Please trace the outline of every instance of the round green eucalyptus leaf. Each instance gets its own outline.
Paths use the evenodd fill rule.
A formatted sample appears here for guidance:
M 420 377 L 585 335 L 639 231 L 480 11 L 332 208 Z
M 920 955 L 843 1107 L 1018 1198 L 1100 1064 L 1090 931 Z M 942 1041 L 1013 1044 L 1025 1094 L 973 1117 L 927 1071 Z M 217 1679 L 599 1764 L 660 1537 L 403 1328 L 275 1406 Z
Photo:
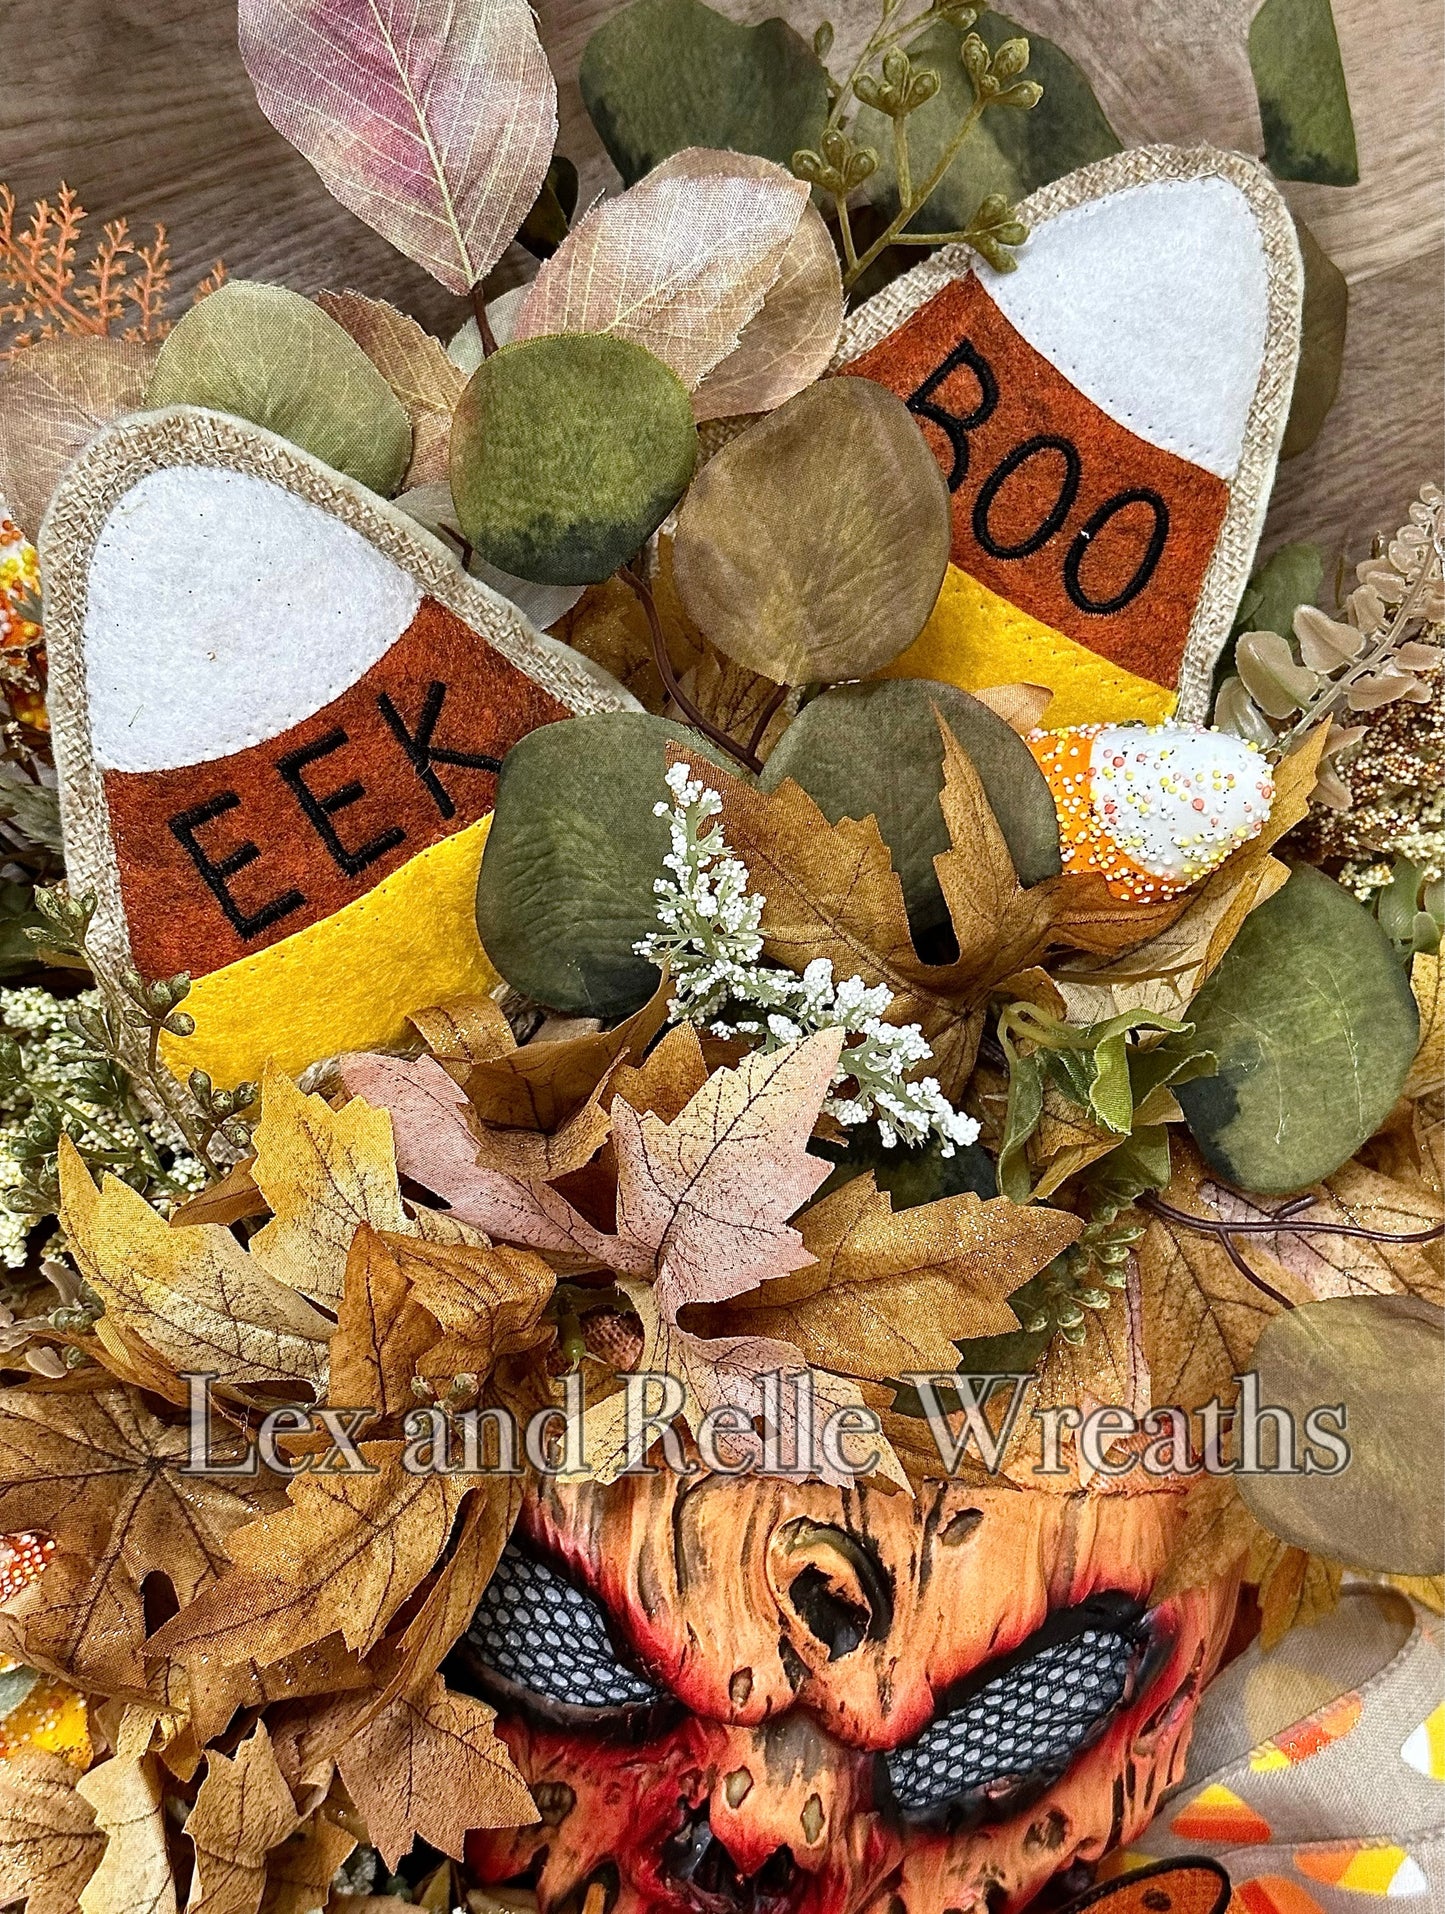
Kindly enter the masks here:
M 1267 1417 L 1260 1424 L 1259 1458 L 1267 1470 L 1236 1475 L 1240 1495 L 1255 1518 L 1276 1537 L 1296 1547 L 1361 1570 L 1428 1577 L 1445 1572 L 1445 1479 L 1438 1465 L 1445 1366 L 1445 1313 L 1415 1296 L 1368 1295 L 1303 1304 L 1272 1319 L 1261 1335 L 1250 1363 L 1258 1377 L 1259 1403 L 1287 1410 L 1296 1430 L 1295 1474 L 1272 1472 L 1281 1455 Z M 1307 1420 L 1317 1409 L 1344 1409 L 1328 1425 L 1348 1446 L 1348 1461 L 1334 1473 L 1307 1472 L 1309 1447 L 1318 1471 L 1337 1464 L 1326 1445 L 1311 1443 Z
M 632 0 L 593 34 L 582 57 L 578 78 L 584 104 L 613 162 L 629 187 L 671 154 L 692 146 L 758 155 L 788 167 L 795 150 L 817 146 L 828 112 L 827 78 L 821 63 L 797 32 L 777 17 L 744 27 L 698 0 Z
M 932 612 L 948 561 L 951 524 L 948 488 L 914 418 L 896 396 L 868 379 L 838 376 L 810 386 L 723 447 L 700 472 L 682 509 L 673 548 L 674 578 L 687 611 L 712 641 L 736 661 L 779 682 L 837 681 L 870 675 L 910 645 Z
M 622 712 L 571 718 L 536 729 L 513 746 L 505 758 L 478 882 L 476 913 L 480 938 L 492 963 L 513 988 L 553 1009 L 603 1016 L 625 1015 L 641 1006 L 657 985 L 658 969 L 633 951 L 637 941 L 657 928 L 655 882 L 665 875 L 663 860 L 669 849 L 669 824 L 653 808 L 670 797 L 664 781 L 669 743 L 699 759 L 737 769 L 685 725 L 644 713 Z
M 1251 912 L 1219 967 L 1189 1005 L 1190 1050 L 1214 1052 L 1220 1062 L 1219 1074 L 1179 1084 L 1175 1090 L 1192 1134 L 1215 1171 L 1244 1191 L 1269 1194 L 1297 1191 L 1333 1173 L 1374 1133 L 1397 1099 L 1419 1043 L 1418 1013 L 1404 972 L 1375 919 L 1335 882 L 1310 866 L 1299 866 L 1273 898 Z M 1166 1049 L 1187 1040 L 1168 1039 Z
M 689 392 L 670 369 L 637 343 L 605 334 L 544 336 L 502 348 L 481 363 L 465 389 L 454 414 L 450 444 L 452 494 L 462 530 L 483 559 L 516 577 L 556 586 L 601 581 L 637 552 L 689 484 L 696 460 L 697 438 Z
M 770 791 L 788 776 L 803 787 L 831 822 L 874 815 L 902 883 L 910 922 L 917 933 L 941 924 L 947 914 L 932 860 L 950 847 L 939 799 L 943 781 L 943 747 L 935 710 L 947 724 L 977 770 L 1023 885 L 1029 886 L 1061 871 L 1056 810 L 1049 788 L 1031 753 L 1014 730 L 985 705 L 952 685 L 922 680 L 895 679 L 834 687 L 805 706 L 769 756 L 761 781 Z
M 144 398 L 148 409 L 188 404 L 236 415 L 266 428 L 386 497 L 397 491 L 412 455 L 412 430 L 406 413 L 389 384 L 348 333 L 310 300 L 282 287 L 232 280 L 199 302 L 179 321 L 162 345 Z

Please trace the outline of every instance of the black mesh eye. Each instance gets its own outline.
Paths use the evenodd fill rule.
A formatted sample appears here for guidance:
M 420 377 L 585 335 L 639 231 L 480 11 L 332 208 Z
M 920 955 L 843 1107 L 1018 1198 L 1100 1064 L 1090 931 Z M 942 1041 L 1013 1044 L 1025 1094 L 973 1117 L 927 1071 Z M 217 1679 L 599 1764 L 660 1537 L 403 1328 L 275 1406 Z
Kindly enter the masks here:
M 1049 1784 L 1064 1771 L 1072 1757 L 1096 1737 L 1125 1696 L 1141 1650 L 1136 1609 L 1089 1604 L 1056 1617 L 1003 1663 L 980 1671 L 912 1742 L 888 1754 L 886 1761 L 895 1799 L 904 1811 L 919 1812 L 974 1798 L 976 1806 Z
M 603 1608 L 544 1563 L 508 1545 L 467 1629 L 467 1643 L 486 1667 L 507 1680 L 557 1704 L 586 1709 L 615 1709 L 650 1704 L 662 1698 L 661 1690 L 621 1664 L 611 1643 Z

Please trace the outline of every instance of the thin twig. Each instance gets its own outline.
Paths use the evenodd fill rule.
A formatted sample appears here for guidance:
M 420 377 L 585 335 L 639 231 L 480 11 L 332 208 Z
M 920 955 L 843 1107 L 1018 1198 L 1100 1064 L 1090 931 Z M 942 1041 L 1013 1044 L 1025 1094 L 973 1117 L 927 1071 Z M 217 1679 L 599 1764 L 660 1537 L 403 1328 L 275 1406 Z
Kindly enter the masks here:
M 756 757 L 770 722 L 788 695 L 789 685 L 784 683 L 777 686 L 762 709 L 747 747 L 749 756 Z
M 617 574 L 630 588 L 641 604 L 647 619 L 653 659 L 669 695 L 689 722 L 706 737 L 750 771 L 756 773 L 762 769 L 761 763 L 752 750 L 743 748 L 728 734 L 705 717 L 682 689 L 672 665 L 652 590 L 647 580 L 630 566 L 622 565 Z
M 484 292 L 484 282 L 479 280 L 471 287 L 470 298 L 480 337 L 483 358 L 490 358 L 499 348 L 487 314 L 487 303 Z

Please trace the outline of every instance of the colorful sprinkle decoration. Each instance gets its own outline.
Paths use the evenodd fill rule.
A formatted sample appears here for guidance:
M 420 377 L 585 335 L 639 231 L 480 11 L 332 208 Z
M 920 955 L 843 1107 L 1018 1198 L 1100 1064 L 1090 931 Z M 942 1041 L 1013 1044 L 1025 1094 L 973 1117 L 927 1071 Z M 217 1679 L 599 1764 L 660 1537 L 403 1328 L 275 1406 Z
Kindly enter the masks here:
M 1275 792 L 1267 761 L 1258 749 L 1242 739 L 1200 726 L 1097 724 L 1031 733 L 1027 741 L 1049 784 L 1058 813 L 1063 864 L 1066 875 L 1102 874 L 1112 895 L 1128 901 L 1150 901 L 1171 897 L 1204 877 L 1261 830 Z

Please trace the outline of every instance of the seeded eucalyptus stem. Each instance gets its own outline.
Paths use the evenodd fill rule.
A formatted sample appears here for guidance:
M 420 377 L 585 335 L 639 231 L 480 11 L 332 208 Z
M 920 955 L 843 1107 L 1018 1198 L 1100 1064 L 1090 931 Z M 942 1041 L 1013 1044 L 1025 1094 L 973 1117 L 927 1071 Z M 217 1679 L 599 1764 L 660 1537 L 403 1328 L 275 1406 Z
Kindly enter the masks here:
M 846 193 L 836 193 L 833 197 L 844 255 L 845 267 L 850 274 L 857 266 L 858 257 L 851 227 Z M 852 282 L 845 277 L 845 285 Z
M 897 26 L 888 26 L 889 11 L 885 10 L 884 19 L 867 42 L 837 94 L 824 131 L 837 129 L 854 95 L 857 81 L 876 57 L 929 21 L 938 17 L 939 10 L 931 5 Z
M 901 114 L 891 120 L 896 174 L 900 204 L 911 202 L 912 192 L 907 125 L 906 118 Z
M 684 691 L 673 668 L 651 586 L 642 574 L 629 565 L 622 565 L 617 574 L 629 587 L 642 605 L 647 621 L 653 659 L 666 690 L 690 723 L 706 737 L 751 772 L 757 773 L 762 767 L 754 748 L 743 748 L 728 734 L 705 717 Z
M 937 187 L 981 117 L 985 104 L 983 94 L 975 86 L 973 102 L 967 114 L 922 186 L 911 196 L 905 194 L 900 183 L 900 209 L 884 230 L 856 261 L 844 276 L 845 289 L 849 288 L 883 251 L 897 239 L 905 225 L 924 205 Z M 946 243 L 966 236 L 960 233 L 930 236 L 929 243 Z

